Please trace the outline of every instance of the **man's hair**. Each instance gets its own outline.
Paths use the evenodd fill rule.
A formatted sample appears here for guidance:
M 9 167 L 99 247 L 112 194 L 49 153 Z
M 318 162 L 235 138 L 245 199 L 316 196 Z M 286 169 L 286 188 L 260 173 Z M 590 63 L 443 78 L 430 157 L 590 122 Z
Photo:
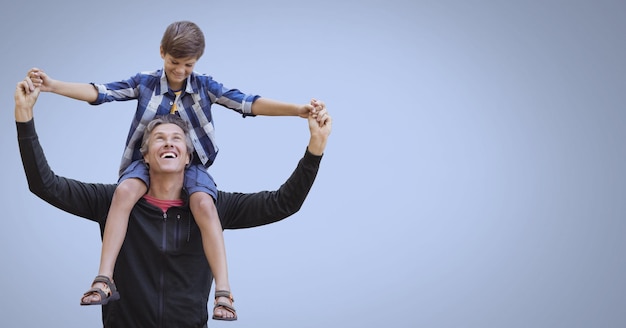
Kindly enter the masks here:
M 168 54 L 175 58 L 194 58 L 199 59 L 203 54 L 205 47 L 205 42 L 204 35 L 200 28 L 195 23 L 188 21 L 178 21 L 169 25 L 164 32 L 161 42 L 161 46 L 164 54 Z
M 153 130 L 158 126 L 162 124 L 174 124 L 180 127 L 183 131 L 185 135 L 187 150 L 191 161 L 193 154 L 194 149 L 191 140 L 189 136 L 189 126 L 187 122 L 182 119 L 177 115 L 173 114 L 166 114 L 168 115 L 159 116 L 154 119 L 148 123 L 144 131 L 140 152 L 144 156 L 148 153 L 149 147 L 150 136 Z

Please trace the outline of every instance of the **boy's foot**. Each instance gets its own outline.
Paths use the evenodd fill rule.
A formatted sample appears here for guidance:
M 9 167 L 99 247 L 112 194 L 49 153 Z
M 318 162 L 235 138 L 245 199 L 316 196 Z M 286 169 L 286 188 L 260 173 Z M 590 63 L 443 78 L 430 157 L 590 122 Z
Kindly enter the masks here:
M 236 311 L 233 306 L 234 300 L 230 292 L 225 290 L 216 290 L 215 295 L 215 301 L 213 319 L 216 320 L 233 321 L 237 320 L 237 316 Z
M 113 283 L 109 277 L 102 275 L 98 275 L 94 280 L 91 287 L 88 291 L 84 293 L 80 303 L 82 305 L 105 305 L 110 301 L 114 301 L 119 299 L 119 294 L 114 283 Z

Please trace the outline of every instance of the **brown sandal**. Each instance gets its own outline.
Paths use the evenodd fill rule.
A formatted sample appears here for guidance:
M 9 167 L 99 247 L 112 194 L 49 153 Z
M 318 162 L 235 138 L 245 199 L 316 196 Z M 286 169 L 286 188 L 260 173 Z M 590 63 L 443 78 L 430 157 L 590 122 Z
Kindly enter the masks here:
M 234 303 L 234 299 L 229 291 L 225 290 L 215 290 L 215 304 L 213 310 L 213 319 L 216 320 L 233 321 L 237 320 L 237 316 L 235 308 L 231 305 Z M 221 308 L 230 312 L 235 316 L 231 318 L 225 317 L 219 317 L 215 315 L 215 309 Z M 223 302 L 217 302 L 218 297 L 224 297 L 229 298 L 231 304 Z
M 83 294 L 83 296 L 81 299 L 80 305 L 106 305 L 109 301 L 113 301 L 118 300 L 120 296 L 113 281 L 109 277 L 102 275 L 97 275 L 93 282 L 92 286 L 96 283 L 100 282 L 106 285 L 103 289 L 97 288 L 92 288 Z M 97 294 L 101 297 L 99 301 L 89 302 L 84 301 L 85 297 L 89 296 Z

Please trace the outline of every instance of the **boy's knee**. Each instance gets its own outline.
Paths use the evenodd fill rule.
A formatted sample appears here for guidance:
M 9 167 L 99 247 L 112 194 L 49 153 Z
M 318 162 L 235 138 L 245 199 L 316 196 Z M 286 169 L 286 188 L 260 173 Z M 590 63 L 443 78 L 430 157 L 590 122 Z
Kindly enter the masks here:
M 212 196 L 204 192 L 195 192 L 190 196 L 190 200 L 199 204 L 206 205 L 205 203 L 210 203 L 208 204 L 214 205 L 214 200 Z
M 139 179 L 130 178 L 125 180 L 118 184 L 115 191 L 116 196 L 128 198 L 132 199 L 141 197 L 147 190 L 146 185 Z
M 190 195 L 190 205 L 193 211 L 199 210 L 204 212 L 209 211 L 211 212 L 216 211 L 215 204 L 214 200 L 212 196 L 206 193 L 202 192 L 196 192 Z

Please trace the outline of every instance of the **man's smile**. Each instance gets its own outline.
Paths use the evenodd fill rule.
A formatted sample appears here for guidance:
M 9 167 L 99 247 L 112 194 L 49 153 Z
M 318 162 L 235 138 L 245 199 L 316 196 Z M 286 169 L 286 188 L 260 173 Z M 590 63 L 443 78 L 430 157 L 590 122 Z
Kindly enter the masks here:
M 178 153 L 177 155 L 176 153 L 171 151 L 169 151 L 162 153 L 160 156 L 160 158 L 165 159 L 174 159 L 178 157 Z

